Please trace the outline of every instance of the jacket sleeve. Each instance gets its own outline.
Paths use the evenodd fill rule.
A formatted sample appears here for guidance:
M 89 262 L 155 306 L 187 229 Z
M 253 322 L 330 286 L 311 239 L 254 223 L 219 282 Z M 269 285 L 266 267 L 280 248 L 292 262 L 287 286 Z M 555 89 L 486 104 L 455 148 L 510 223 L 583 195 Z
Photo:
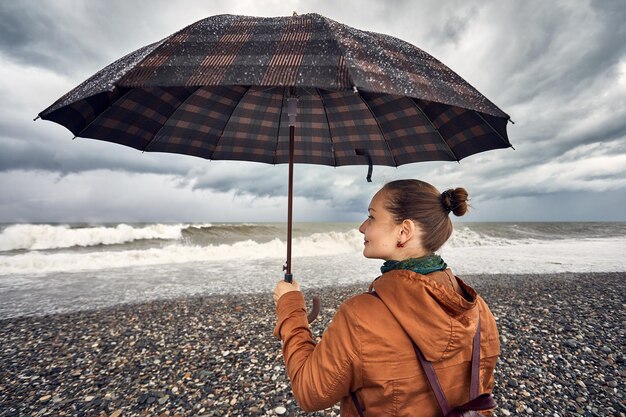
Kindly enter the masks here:
M 305 303 L 301 292 L 288 292 L 280 298 L 277 305 L 278 322 L 273 334 L 280 337 L 283 343 L 283 354 L 293 393 L 301 408 L 308 412 L 328 408 L 335 404 L 343 397 L 347 396 L 355 383 L 359 383 L 361 366 L 359 353 L 360 349 L 356 335 L 358 324 L 349 318 L 349 309 L 342 305 L 326 330 L 319 344 L 315 345 L 306 317 Z

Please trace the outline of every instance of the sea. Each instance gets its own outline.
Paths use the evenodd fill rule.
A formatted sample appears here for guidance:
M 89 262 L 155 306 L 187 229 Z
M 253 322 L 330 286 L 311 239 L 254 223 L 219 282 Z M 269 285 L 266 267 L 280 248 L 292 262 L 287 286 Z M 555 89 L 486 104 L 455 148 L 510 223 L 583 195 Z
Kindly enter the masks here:
M 0 224 L 0 319 L 61 313 L 146 301 L 199 295 L 272 292 L 275 283 L 283 278 L 286 248 L 286 225 L 281 223 L 209 223 L 203 224 Z M 547 274 L 569 272 L 626 272 L 626 222 L 516 223 L 454 223 L 455 232 L 439 253 L 457 275 L 526 274 Z M 295 223 L 294 228 L 292 272 L 304 290 L 322 286 L 367 283 L 379 275 L 380 261 L 362 257 L 363 239 L 356 223 Z

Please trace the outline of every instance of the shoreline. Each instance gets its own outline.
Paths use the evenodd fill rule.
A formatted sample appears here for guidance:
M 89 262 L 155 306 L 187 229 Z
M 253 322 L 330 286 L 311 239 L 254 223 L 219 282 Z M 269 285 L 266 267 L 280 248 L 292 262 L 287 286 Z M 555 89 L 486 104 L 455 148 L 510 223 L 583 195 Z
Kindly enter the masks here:
M 198 295 L 41 316 L 25 316 L 0 320 L 0 416 L 37 415 L 128 416 L 132 415 L 187 416 L 339 415 L 337 407 L 322 412 L 306 414 L 299 410 L 291 394 L 280 351 L 280 341 L 271 336 L 275 318 L 271 293 Z M 536 415 L 626 415 L 623 387 L 626 381 L 626 354 L 623 344 L 626 296 L 624 292 L 625 272 L 585 273 L 482 275 L 462 277 L 484 297 L 498 321 L 502 346 L 502 355 L 497 367 L 494 394 L 499 407 L 495 415 L 531 414 Z M 320 316 L 312 325 L 313 334 L 320 337 L 341 301 L 367 290 L 369 281 L 352 285 L 303 290 L 308 302 L 317 293 L 323 301 Z
M 266 297 L 270 300 L 272 296 L 268 289 L 248 292 L 220 292 L 210 293 L 176 294 L 160 297 L 156 296 L 143 299 L 102 304 L 101 300 L 95 300 L 96 307 L 75 307 L 71 309 L 65 306 L 50 310 L 49 306 L 45 311 L 35 311 L 31 308 L 29 312 L 23 313 L 7 313 L 0 310 L 0 322 L 23 319 L 30 319 L 63 316 L 69 316 L 79 313 L 86 313 L 94 311 L 101 312 L 160 302 L 174 302 L 178 300 L 190 300 L 196 298 L 207 299 L 229 297 Z M 523 273 L 496 273 L 466 274 L 460 275 L 461 279 L 472 285 L 476 283 L 488 285 L 491 281 L 498 286 L 514 284 L 516 280 L 523 280 L 529 277 L 539 277 L 550 276 L 550 280 L 558 279 L 572 275 L 619 274 L 626 275 L 626 271 L 578 272 L 557 272 L 537 273 L 533 272 Z M 372 281 L 363 280 L 350 283 L 324 284 L 314 287 L 302 282 L 304 292 L 326 291 L 333 292 L 337 289 L 341 289 L 343 293 L 353 290 L 354 294 L 365 291 Z M 116 293 L 112 292 L 108 296 L 114 297 Z M 78 302 L 84 302 L 81 298 Z

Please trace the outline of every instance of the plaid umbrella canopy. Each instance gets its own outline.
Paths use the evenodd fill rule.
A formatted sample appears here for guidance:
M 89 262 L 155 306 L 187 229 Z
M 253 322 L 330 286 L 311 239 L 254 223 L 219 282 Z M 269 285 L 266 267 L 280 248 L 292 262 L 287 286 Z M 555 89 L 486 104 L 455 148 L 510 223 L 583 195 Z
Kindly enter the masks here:
M 393 166 L 431 160 L 458 161 L 472 154 L 492 149 L 511 147 L 505 130 L 510 117 L 442 63 L 418 48 L 394 37 L 355 29 L 317 14 L 273 18 L 223 15 L 203 19 L 160 41 L 134 51 L 99 71 L 39 114 L 42 119 L 54 121 L 68 128 L 75 136 L 110 141 L 145 151 L 180 153 L 209 159 L 258 161 L 271 164 L 290 163 L 286 280 L 291 278 L 291 237 L 293 162 L 336 166 L 370 164 Z

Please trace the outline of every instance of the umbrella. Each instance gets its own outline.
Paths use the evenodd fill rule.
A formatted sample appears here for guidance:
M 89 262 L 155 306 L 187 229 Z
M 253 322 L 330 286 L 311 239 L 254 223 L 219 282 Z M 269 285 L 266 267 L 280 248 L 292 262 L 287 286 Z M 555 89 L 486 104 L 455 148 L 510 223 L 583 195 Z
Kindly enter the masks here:
M 358 30 L 317 14 L 297 15 L 285 17 L 213 16 L 192 24 L 158 42 L 143 47 L 121 58 L 95 74 L 40 113 L 38 117 L 64 125 L 76 136 L 115 142 L 144 151 L 180 153 L 216 160 L 245 160 L 274 164 L 289 163 L 287 260 L 284 279 L 291 281 L 291 252 L 293 163 L 332 165 L 369 165 L 368 181 L 373 165 L 399 166 L 408 163 L 433 160 L 458 161 L 470 155 L 491 149 L 511 147 L 505 130 L 510 117 L 442 63 L 417 47 L 391 36 Z

